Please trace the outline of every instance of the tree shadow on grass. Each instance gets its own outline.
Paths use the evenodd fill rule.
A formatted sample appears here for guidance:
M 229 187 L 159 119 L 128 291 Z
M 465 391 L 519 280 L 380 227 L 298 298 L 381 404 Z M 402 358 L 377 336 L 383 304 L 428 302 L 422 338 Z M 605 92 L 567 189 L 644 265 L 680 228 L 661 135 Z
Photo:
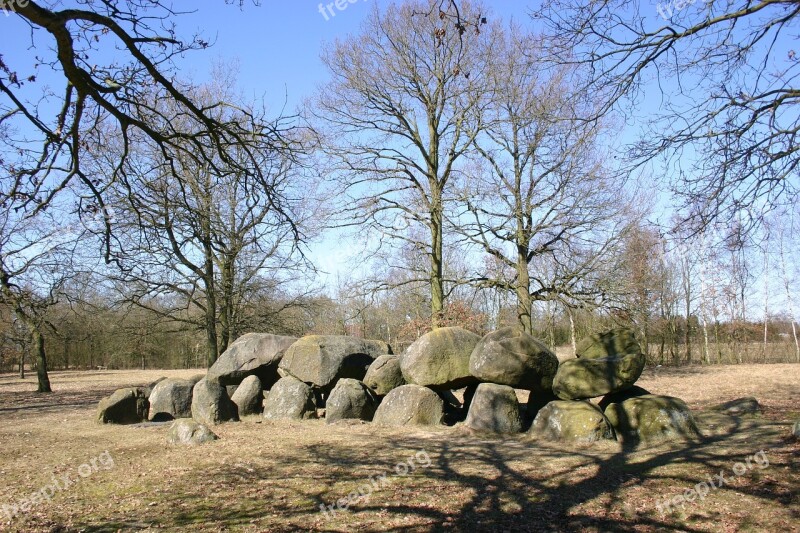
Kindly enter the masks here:
M 506 439 L 482 438 L 467 434 L 459 428 L 428 431 L 403 428 L 379 430 L 366 426 L 339 428 L 337 437 L 314 443 L 288 444 L 268 457 L 250 457 L 219 464 L 206 471 L 193 471 L 169 480 L 169 490 L 160 495 L 158 505 L 131 516 L 79 524 L 78 530 L 92 532 L 141 529 L 140 525 L 169 530 L 194 529 L 264 531 L 654 531 L 666 530 L 705 531 L 707 527 L 691 525 L 692 516 L 676 517 L 658 512 L 654 503 L 681 493 L 722 469 L 729 473 L 733 463 L 760 450 L 766 443 L 788 446 L 780 426 L 747 419 L 723 418 L 706 440 L 673 447 L 663 446 L 648 449 L 604 444 L 572 448 L 561 445 L 528 440 L 523 436 Z M 783 482 L 729 485 L 719 490 L 785 505 L 797 505 L 796 496 Z M 347 511 L 336 510 L 336 503 L 383 475 L 388 481 L 378 484 L 367 498 L 355 497 Z M 396 465 L 413 459 L 417 462 L 409 475 L 397 475 Z M 648 494 L 655 487 L 660 494 Z M 713 511 L 706 519 L 715 520 Z M 696 512 L 690 505 L 685 512 Z M 749 438 L 735 439 L 745 433 Z

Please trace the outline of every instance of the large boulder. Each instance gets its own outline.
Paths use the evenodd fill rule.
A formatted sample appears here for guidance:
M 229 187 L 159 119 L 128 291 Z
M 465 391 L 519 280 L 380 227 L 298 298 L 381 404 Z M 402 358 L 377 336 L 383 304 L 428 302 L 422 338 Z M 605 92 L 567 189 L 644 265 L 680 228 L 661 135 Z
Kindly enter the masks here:
M 378 399 L 373 391 L 360 381 L 349 378 L 345 378 L 338 381 L 327 399 L 325 415 L 326 423 L 333 423 L 339 420 L 348 419 L 354 419 L 368 421 L 372 420 L 379 403 Z
M 122 424 L 133 424 L 147 421 L 149 406 L 145 388 L 130 388 L 118 389 L 108 397 L 103 399 L 99 402 L 97 414 L 97 419 L 99 423 Z
M 610 422 L 596 406 L 587 401 L 554 401 L 549 403 L 539 411 L 528 432 L 530 436 L 544 440 L 564 442 L 583 443 L 615 439 L 615 433 Z
M 418 425 L 441 425 L 444 417 L 444 408 L 442 399 L 431 389 L 419 385 L 407 384 L 394 389 L 388 393 L 376 411 L 373 421 L 376 425 L 393 426 Z
M 628 399 L 651 394 L 649 391 L 641 387 L 634 385 L 632 387 L 616 392 L 605 395 L 598 403 L 599 408 L 604 412 L 608 406 L 613 403 L 620 403 Z
M 477 388 L 471 402 L 466 420 L 465 425 L 473 430 L 505 434 L 518 433 L 522 430 L 522 420 L 519 403 L 514 389 L 510 386 L 487 383 L 482 383 Z
M 218 381 L 224 385 L 237 385 L 246 377 L 252 375 L 258 376 L 264 388 L 269 388 L 278 378 L 277 371 L 278 365 L 285 352 L 297 339 L 292 337 L 258 333 L 248 333 L 235 340 L 208 370 L 207 379 Z
M 217 440 L 219 437 L 205 425 L 197 422 L 189 418 L 183 418 L 177 420 L 170 426 L 167 439 L 169 443 L 173 444 L 188 445 L 196 445 Z
M 365 385 L 371 389 L 378 396 L 384 396 L 394 389 L 406 383 L 401 370 L 399 356 L 387 354 L 380 356 L 372 362 L 369 367 L 363 381 Z
M 145 395 L 149 398 L 156 385 L 162 381 L 168 379 L 167 377 L 162 376 L 155 380 L 156 381 L 151 382 L 143 388 Z
M 312 387 L 292 376 L 288 376 L 278 380 L 266 396 L 264 403 L 263 416 L 267 419 L 293 419 L 298 420 L 316 418 L 316 408 Z
M 691 412 L 687 405 L 680 399 L 667 396 L 646 395 L 628 399 L 620 403 L 610 404 L 606 409 L 605 413 L 617 432 L 625 442 L 634 444 L 656 442 L 666 440 L 699 440 L 701 436 Z
M 515 327 L 508 327 L 490 333 L 482 338 L 471 353 L 469 370 L 471 374 L 482 381 L 504 385 L 540 393 L 552 390 L 552 382 L 559 365 L 558 358 L 543 344 L 531 336 Z
M 194 387 L 192 393 L 191 415 L 193 419 L 199 423 L 210 426 L 230 421 L 239 421 L 237 406 L 230 400 L 225 387 L 218 382 L 205 379 L 201 379 Z
M 408 383 L 444 390 L 458 389 L 478 382 L 478 379 L 470 374 L 470 357 L 475 347 L 480 340 L 479 336 L 460 327 L 448 327 L 436 329 L 424 335 L 411 344 L 400 359 L 402 374 Z
M 178 379 L 163 379 L 154 386 L 149 397 L 150 408 L 149 415 L 149 419 L 155 421 L 163 421 L 182 418 L 191 418 L 192 392 L 196 382 L 190 380 Z
M 263 406 L 263 394 L 261 382 L 257 375 L 252 375 L 245 378 L 237 388 L 231 398 L 238 408 L 238 415 L 243 416 L 257 414 L 261 413 Z
M 641 375 L 645 365 L 645 356 L 639 352 L 625 355 L 602 358 L 582 358 L 563 361 L 560 365 L 553 381 L 553 392 L 560 398 L 565 400 L 594 398 L 621 391 L 633 386 Z
M 378 356 L 390 353 L 391 349 L 387 344 L 379 341 L 367 341 L 353 337 L 330 335 L 311 335 L 299 339 L 287 349 L 279 365 L 284 374 L 292 376 L 306 383 L 327 391 L 331 389 L 340 378 L 363 379 L 369 367 Z
M 635 337 L 634 333 L 630 329 L 622 328 L 613 329 L 584 338 L 576 347 L 576 356 L 580 358 L 603 359 L 609 357 L 614 357 L 637 353 L 642 353 L 641 347 Z

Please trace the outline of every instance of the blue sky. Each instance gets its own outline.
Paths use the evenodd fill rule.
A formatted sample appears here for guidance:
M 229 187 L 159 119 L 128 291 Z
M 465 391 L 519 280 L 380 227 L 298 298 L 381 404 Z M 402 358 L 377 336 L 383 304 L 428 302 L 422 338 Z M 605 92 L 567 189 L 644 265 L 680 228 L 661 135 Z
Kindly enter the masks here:
M 357 0 L 341 12 L 334 7 L 335 16 L 325 19 L 319 11 L 320 1 L 263 0 L 260 6 L 255 6 L 248 0 L 242 9 L 219 0 L 206 0 L 194 13 L 178 21 L 184 33 L 199 31 L 216 43 L 210 50 L 187 56 L 187 66 L 201 76 L 207 73 L 212 58 L 237 59 L 240 64 L 240 85 L 247 95 L 266 96 L 267 102 L 273 106 L 281 106 L 286 97 L 290 109 L 299 104 L 326 80 L 326 73 L 319 57 L 324 46 L 337 38 L 357 31 L 374 3 L 385 6 L 389 1 L 373 0 Z M 499 17 L 528 21 L 528 3 L 517 0 L 492 0 L 491 5 Z

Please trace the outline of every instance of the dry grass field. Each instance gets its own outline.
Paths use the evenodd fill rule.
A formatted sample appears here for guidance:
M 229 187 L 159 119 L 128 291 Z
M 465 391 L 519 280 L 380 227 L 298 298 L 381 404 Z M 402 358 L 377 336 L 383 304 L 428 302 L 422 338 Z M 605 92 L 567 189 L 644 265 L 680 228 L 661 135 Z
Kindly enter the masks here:
M 145 384 L 162 375 L 189 377 L 199 371 L 113 371 L 52 373 L 54 395 L 36 395 L 34 381 L 0 375 L 0 511 L 19 505 L 33 493 L 68 475 L 74 484 L 51 491 L 54 496 L 31 503 L 13 519 L 0 512 L 0 531 L 467 531 L 800 531 L 800 444 L 790 439 L 790 421 L 800 419 L 800 364 L 648 369 L 639 384 L 655 393 L 682 397 L 694 409 L 706 439 L 699 444 L 631 449 L 611 444 L 567 448 L 518 437 L 502 439 L 470 434 L 462 428 L 390 429 L 364 424 L 326 424 L 322 421 L 276 423 L 253 418 L 215 428 L 221 440 L 194 448 L 168 446 L 165 439 L 168 426 L 101 426 L 93 421 L 97 400 L 121 386 Z M 709 405 L 743 396 L 756 396 L 765 408 L 762 416 L 734 418 L 706 411 Z M 362 488 L 369 498 L 354 498 L 348 510 L 324 513 L 319 510 Z M 708 490 L 703 499 L 689 489 L 716 480 L 721 472 L 726 485 Z M 407 475 L 398 475 L 397 464 L 412 461 Z M 678 496 L 681 502 L 667 509 L 663 503 Z

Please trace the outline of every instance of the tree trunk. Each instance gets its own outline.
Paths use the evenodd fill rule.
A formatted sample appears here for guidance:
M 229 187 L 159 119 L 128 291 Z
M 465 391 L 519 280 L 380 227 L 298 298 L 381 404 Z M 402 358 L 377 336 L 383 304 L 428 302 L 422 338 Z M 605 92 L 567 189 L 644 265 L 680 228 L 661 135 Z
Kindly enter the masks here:
M 528 268 L 527 254 L 520 249 L 518 252 L 517 269 L 517 283 L 516 287 L 517 305 L 517 315 L 520 326 L 525 333 L 532 334 L 532 301 L 530 293 L 530 278 Z
M 38 385 L 37 392 L 42 393 L 48 393 L 52 392 L 51 386 L 48 375 L 47 362 L 44 339 L 38 327 L 34 325 L 31 332 L 32 342 L 31 348 L 35 358 L 37 366 L 37 375 Z
M 440 325 L 443 318 L 445 298 L 443 284 L 443 215 L 441 201 L 441 194 L 437 191 L 432 199 L 431 218 L 431 224 L 430 228 L 431 234 L 430 274 L 431 296 L 431 312 L 432 328 L 437 329 Z
M 765 247 L 764 254 L 764 275 L 763 273 L 764 281 L 764 330 L 762 354 L 762 361 L 766 363 L 767 359 L 768 337 L 768 325 L 769 303 L 769 283 L 768 268 L 769 266 L 767 249 Z
M 574 318 L 572 310 L 569 306 L 566 307 L 569 319 L 570 327 L 570 336 L 572 351 L 572 355 L 575 356 L 577 355 L 577 349 L 576 334 Z
M 206 255 L 204 273 L 204 282 L 206 290 L 206 305 L 205 318 L 206 340 L 206 363 L 208 367 L 212 366 L 217 359 L 219 354 L 218 349 L 218 343 L 216 326 L 217 312 L 214 277 L 214 267 L 210 242 L 206 243 L 205 250 Z
M 24 349 L 20 351 L 19 366 L 19 378 L 24 380 L 26 378 L 25 369 L 25 351 Z

